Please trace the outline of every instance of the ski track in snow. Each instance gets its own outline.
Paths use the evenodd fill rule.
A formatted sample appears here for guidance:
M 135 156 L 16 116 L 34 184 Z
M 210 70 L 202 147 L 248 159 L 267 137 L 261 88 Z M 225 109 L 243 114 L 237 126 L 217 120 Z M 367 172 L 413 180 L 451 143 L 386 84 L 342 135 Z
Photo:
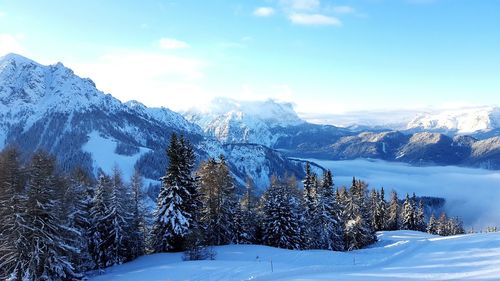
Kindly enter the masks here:
M 500 280 L 500 233 L 489 233 L 462 235 L 449 237 L 440 237 L 413 231 L 378 232 L 379 242 L 368 248 L 347 253 L 319 250 L 295 251 L 255 245 L 232 245 L 215 247 L 217 254 L 215 261 L 192 261 L 186 262 L 181 260 L 182 253 L 157 254 L 142 257 L 135 261 L 107 269 L 103 275 L 92 277 L 90 281 L 124 281 L 139 280 L 143 281 L 192 280 L 249 280 L 256 281 L 279 280 L 343 280 L 347 281 L 356 280 L 468 280 L 472 279 L 491 280 Z

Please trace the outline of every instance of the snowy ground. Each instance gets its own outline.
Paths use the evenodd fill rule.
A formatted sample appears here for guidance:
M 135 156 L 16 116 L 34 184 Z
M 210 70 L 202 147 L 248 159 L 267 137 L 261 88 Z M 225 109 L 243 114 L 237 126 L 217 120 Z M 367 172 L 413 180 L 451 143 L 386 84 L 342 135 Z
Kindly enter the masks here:
M 98 132 L 94 131 L 88 135 L 90 140 L 82 147 L 83 151 L 91 153 L 94 160 L 94 167 L 100 167 L 106 174 L 112 174 L 114 168 L 117 167 L 121 170 L 124 180 L 128 181 L 132 176 L 134 172 L 134 165 L 141 156 L 150 150 L 141 146 L 139 152 L 131 156 L 116 154 L 115 151 L 117 145 L 117 141 L 113 139 L 101 136 Z
M 367 181 L 372 188 L 385 187 L 387 197 L 391 189 L 398 191 L 400 197 L 413 192 L 420 196 L 432 196 L 445 198 L 447 202 L 445 207 L 448 213 L 453 216 L 461 216 L 467 228 L 482 229 L 488 226 L 497 226 L 500 222 L 500 178 L 500 171 L 495 171 L 480 169 L 451 166 L 439 166 L 417 167 L 402 163 L 390 162 L 379 160 L 363 160 L 329 161 L 310 159 L 312 161 L 333 171 L 335 186 L 350 185 L 353 176 Z
M 439 237 L 412 231 L 379 232 L 379 242 L 370 248 L 347 253 L 316 250 L 308 251 L 293 251 L 254 245 L 235 245 L 216 247 L 217 256 L 215 261 L 195 261 L 185 262 L 181 260 L 181 254 L 159 254 L 142 257 L 135 261 L 108 269 L 105 274 L 92 278 L 91 281 L 159 281 L 192 280 L 333 280 L 341 281 L 362 280 L 400 280 L 500 280 L 500 233 L 476 234 L 448 237 Z

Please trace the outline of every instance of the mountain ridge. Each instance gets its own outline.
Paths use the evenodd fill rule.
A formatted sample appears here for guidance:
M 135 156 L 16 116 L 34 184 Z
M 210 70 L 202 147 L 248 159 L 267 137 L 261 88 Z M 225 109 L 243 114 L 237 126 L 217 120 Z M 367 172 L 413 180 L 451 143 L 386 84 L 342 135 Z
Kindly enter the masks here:
M 236 161 L 230 151 L 213 138 L 206 136 L 199 126 L 186 120 L 182 115 L 166 108 L 150 108 L 136 101 L 122 102 L 110 95 L 98 90 L 90 79 L 77 77 L 72 70 L 59 63 L 53 65 L 45 66 L 19 55 L 10 54 L 0 58 L 0 147 L 7 145 L 16 145 L 26 156 L 38 149 L 43 149 L 57 156 L 61 169 L 69 171 L 77 166 L 83 166 L 90 174 L 95 174 L 99 168 L 104 168 L 105 172 L 111 172 L 115 164 L 127 166 L 122 168 L 128 178 L 135 168 L 153 182 L 159 179 L 166 166 L 165 148 L 172 133 L 183 134 L 192 142 L 199 160 L 209 157 L 217 157 L 221 154 L 226 155 L 229 165 L 236 166 Z M 266 167 L 267 171 L 281 175 L 286 168 L 295 171 L 297 177 L 302 177 L 303 171 L 299 165 L 276 152 L 269 151 L 263 154 L 259 151 L 268 149 L 261 146 L 248 146 L 245 157 L 254 161 L 253 170 L 245 167 L 234 174 L 239 183 L 245 181 L 238 176 L 256 175 L 261 181 L 255 183 L 260 190 L 268 186 L 268 180 L 257 171 L 257 167 Z
M 299 179 L 303 174 L 303 163 L 291 159 L 312 158 L 334 160 L 345 160 L 361 158 L 371 158 L 409 163 L 415 165 L 456 165 L 496 169 L 500 169 L 500 137 L 477 138 L 464 136 L 451 136 L 431 130 L 413 132 L 409 131 L 373 130 L 360 131 L 328 125 L 313 124 L 301 119 L 290 103 L 281 103 L 271 100 L 256 102 L 244 102 L 227 99 L 218 99 L 204 111 L 191 111 L 181 114 L 163 107 L 150 108 L 137 101 L 122 102 L 110 95 L 98 90 L 90 79 L 77 77 L 74 72 L 60 63 L 44 66 L 21 56 L 11 54 L 0 58 L 0 145 L 15 144 L 29 153 L 40 147 L 58 156 L 62 168 L 68 170 L 77 164 L 84 166 L 93 174 L 102 165 L 112 170 L 113 160 L 128 164 L 128 175 L 136 168 L 146 177 L 154 181 L 160 177 L 166 164 L 164 150 L 170 133 L 182 133 L 193 142 L 199 159 L 225 155 L 239 184 L 243 185 L 245 177 L 250 176 L 257 181 L 256 185 L 261 189 L 269 185 L 269 176 L 275 173 L 281 175 L 291 170 Z M 109 151 L 103 151 L 99 146 L 107 147 Z M 107 157 L 96 157 L 101 154 Z

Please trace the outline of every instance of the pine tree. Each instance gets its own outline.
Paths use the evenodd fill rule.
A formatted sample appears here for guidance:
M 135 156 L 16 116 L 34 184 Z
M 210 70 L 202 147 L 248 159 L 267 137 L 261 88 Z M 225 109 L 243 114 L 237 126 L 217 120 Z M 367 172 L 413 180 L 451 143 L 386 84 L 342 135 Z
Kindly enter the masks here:
M 262 198 L 263 202 L 263 240 L 264 244 L 271 246 L 289 249 L 301 249 L 304 245 L 302 238 L 301 229 L 299 223 L 300 218 L 299 211 L 300 207 L 297 200 L 290 191 L 293 186 L 288 186 L 284 181 L 280 180 L 274 175 L 271 180 L 271 185 Z
M 363 234 L 365 231 L 366 227 L 361 216 L 359 215 L 346 222 L 344 236 L 345 234 L 345 249 L 348 251 L 359 249 L 366 245 L 365 239 Z
M 301 249 L 305 249 L 309 246 L 307 242 L 307 222 L 305 214 L 305 208 L 303 200 L 304 196 L 303 193 L 303 189 L 299 187 L 298 181 L 295 175 L 288 175 L 286 172 L 282 178 L 278 178 L 284 185 L 286 189 L 290 196 L 290 206 L 292 206 L 295 214 L 298 216 L 298 238 L 301 248 Z
M 409 230 L 415 230 L 415 211 L 413 202 L 412 198 L 411 200 L 408 194 L 407 194 L 405 200 L 403 204 L 402 217 L 402 229 Z
M 247 177 L 246 184 L 246 190 L 240 201 L 238 205 L 235 222 L 235 239 L 237 244 L 251 244 L 257 242 L 257 229 L 258 223 L 256 207 L 257 209 L 257 199 L 254 193 L 254 187 L 252 181 Z
M 434 213 L 432 213 L 427 226 L 427 233 L 432 234 L 437 234 L 437 223 L 436 219 L 434 215 Z
M 372 189 L 370 193 L 369 200 L 369 208 L 371 216 L 371 220 L 372 226 L 375 231 L 377 231 L 381 230 L 381 220 L 379 216 L 378 217 L 379 196 L 379 192 L 374 189 Z
M 146 248 L 145 244 L 147 231 L 147 224 L 145 218 L 146 209 L 143 204 L 143 198 L 144 196 L 142 191 L 143 185 L 142 181 L 141 176 L 136 169 L 130 181 L 130 187 L 132 195 L 131 215 L 129 230 L 130 239 L 131 243 L 130 255 L 132 259 L 140 256 L 144 254 Z
M 109 207 L 109 217 L 112 224 L 111 233 L 110 233 L 112 241 L 111 248 L 110 247 L 111 252 L 112 264 L 120 264 L 131 259 L 130 252 L 131 245 L 135 241 L 131 241 L 129 235 L 129 228 L 132 216 L 130 212 L 132 203 L 130 199 L 131 197 L 126 185 L 124 183 L 121 175 L 121 171 L 116 166 L 113 170 L 113 175 L 111 179 L 111 195 Z
M 224 156 L 221 155 L 219 158 L 218 171 L 219 176 L 221 180 L 221 191 L 223 195 L 223 202 L 221 212 L 222 214 L 220 222 L 226 228 L 225 232 L 228 234 L 224 235 L 227 237 L 225 243 L 234 243 L 236 239 L 235 238 L 235 225 L 234 219 L 238 205 L 238 201 L 236 195 L 236 190 L 233 177 L 232 177 L 228 166 Z
M 201 223 L 204 229 L 206 236 L 206 241 L 208 245 L 222 245 L 237 241 L 235 240 L 235 217 L 238 203 L 236 198 L 234 182 L 224 158 L 221 156 L 217 162 L 215 159 L 210 159 L 206 162 L 201 164 L 198 173 L 200 181 L 200 189 L 202 205 L 203 205 L 201 219 Z
M 345 248 L 348 250 L 359 249 L 376 241 L 375 231 L 372 226 L 370 215 L 367 202 L 367 184 L 354 178 L 353 179 L 352 185 L 349 191 L 344 211 L 344 217 L 346 218 L 345 225 L 345 234 L 344 238 L 345 242 Z
M 37 152 L 33 157 L 31 162 L 28 186 L 26 207 L 27 237 L 30 258 L 23 269 L 23 278 L 30 280 L 79 280 L 81 276 L 75 272 L 74 268 L 67 257 L 73 254 L 74 248 L 69 244 L 64 235 L 73 230 L 63 227 L 63 222 L 60 221 L 56 213 L 58 204 L 63 203 L 56 199 L 58 186 L 55 171 L 55 160 L 50 157 L 44 152 Z
M 316 229 L 315 233 L 317 233 L 316 241 L 316 246 L 320 249 L 336 250 L 340 251 L 344 249 L 343 240 L 343 223 L 341 220 L 341 211 L 339 206 L 336 201 L 335 194 L 333 187 L 333 180 L 331 172 L 328 169 L 323 175 L 321 185 L 317 188 L 316 199 L 317 203 L 316 212 L 311 225 Z
M 305 213 L 304 212 L 305 228 L 305 232 L 307 247 L 315 249 L 319 247 L 318 243 L 319 227 L 317 220 L 315 223 L 315 217 L 318 216 L 317 211 L 317 192 L 318 182 L 316 174 L 311 172 L 310 163 L 306 161 L 305 171 L 306 175 L 303 181 L 303 201 Z
M 151 236 L 151 248 L 153 252 L 178 251 L 184 250 L 186 246 L 185 241 L 190 232 L 195 226 L 195 213 L 197 210 L 193 207 L 197 198 L 195 180 L 192 174 L 192 168 L 194 164 L 194 154 L 189 143 L 183 138 L 179 141 L 176 135 L 173 134 L 167 151 L 167 155 L 169 162 L 165 176 L 161 178 L 162 182 L 162 186 L 157 199 L 157 204 Z
M 398 196 L 396 192 L 392 190 L 391 194 L 391 198 L 390 200 L 388 213 L 387 220 L 387 230 L 396 230 L 400 229 L 400 208 Z
M 23 170 L 20 165 L 19 160 L 19 154 L 17 150 L 13 148 L 7 148 L 1 152 L 0 157 L 0 216 L 2 219 L 0 221 L 0 280 L 7 280 L 9 276 L 14 280 L 21 280 L 23 271 L 27 266 L 27 262 L 29 259 L 29 253 L 27 237 L 26 206 L 26 198 L 25 194 Z
M 77 169 L 72 174 L 70 180 L 68 189 L 65 193 L 65 200 L 71 203 L 71 208 L 69 212 L 65 217 L 67 226 L 77 231 L 77 235 L 71 235 L 74 247 L 79 249 L 79 252 L 72 256 L 71 259 L 74 265 L 82 272 L 96 268 L 90 253 L 91 250 L 89 246 L 91 238 L 91 230 L 92 224 L 91 215 L 92 201 L 94 193 L 93 187 L 90 179 L 86 172 L 82 169 Z
M 340 187 L 342 188 L 336 189 L 336 200 L 340 208 L 341 214 L 341 218 L 344 223 L 349 219 L 349 215 L 346 210 L 348 208 L 349 196 L 346 188 L 344 187 Z
M 315 205 L 316 191 L 317 179 L 315 174 L 311 171 L 310 164 L 309 162 L 306 162 L 305 171 L 306 175 L 303 181 L 304 190 L 303 195 L 304 193 L 304 201 L 306 212 L 306 213 L 310 213 L 314 212 Z
M 387 226 L 387 220 L 386 222 L 387 216 L 387 204 L 385 200 L 385 192 L 383 187 L 382 187 L 379 195 L 379 199 L 377 202 L 377 229 L 375 230 L 385 230 Z
M 427 230 L 427 226 L 425 220 L 425 216 L 423 203 L 420 199 L 418 207 L 416 210 L 415 221 L 415 230 L 419 231 L 424 232 Z
M 443 211 L 440 216 L 438 220 L 436 230 L 436 234 L 442 236 L 448 236 L 449 234 L 448 224 L 448 220 L 446 215 Z
M 199 190 L 199 184 L 198 186 L 199 179 L 196 175 L 195 170 L 195 162 L 196 158 L 194 150 L 192 145 L 182 134 L 179 140 L 179 144 L 181 149 L 182 157 L 180 164 L 180 180 L 182 184 L 190 194 L 187 204 L 190 211 L 191 219 L 191 229 L 199 228 L 199 222 L 201 213 L 201 196 Z
M 112 232 L 113 222 L 110 213 L 111 206 L 110 205 L 112 189 L 112 179 L 101 171 L 100 170 L 94 196 L 92 201 L 91 216 L 91 221 L 92 225 L 90 229 L 91 240 L 90 240 L 89 245 L 90 253 L 93 259 L 96 269 L 101 269 L 109 266 L 114 263 L 112 248 L 114 239 L 111 234 Z
M 455 235 L 464 234 L 465 232 L 462 221 L 457 217 L 455 217 L 448 220 L 448 235 Z

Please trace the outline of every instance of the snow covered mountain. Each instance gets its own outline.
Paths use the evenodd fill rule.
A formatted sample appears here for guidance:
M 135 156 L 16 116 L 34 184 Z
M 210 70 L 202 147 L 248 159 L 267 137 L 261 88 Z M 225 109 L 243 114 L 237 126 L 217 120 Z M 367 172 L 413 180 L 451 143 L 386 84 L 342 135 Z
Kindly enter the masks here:
M 205 109 L 193 109 L 184 114 L 187 119 L 197 124 L 204 129 L 205 132 L 225 143 L 256 143 L 268 146 L 272 146 L 281 135 L 273 133 L 273 129 L 280 127 L 286 127 L 300 125 L 306 122 L 301 120 L 293 109 L 292 104 L 286 103 L 280 103 L 272 100 L 262 101 L 237 101 L 225 98 L 218 98 L 213 100 Z
M 456 134 L 471 134 L 495 130 L 500 128 L 500 107 L 476 107 L 471 108 L 452 110 L 448 110 L 432 113 L 423 113 L 418 116 L 407 124 L 407 130 L 432 131 Z
M 223 147 L 215 138 L 207 137 L 199 126 L 188 121 L 181 115 L 166 108 L 149 108 L 136 101 L 123 103 L 110 95 L 99 91 L 90 79 L 82 79 L 60 63 L 54 65 L 44 66 L 17 54 L 10 54 L 0 58 L 0 149 L 6 145 L 15 145 L 28 154 L 37 149 L 42 148 L 56 155 L 62 168 L 68 171 L 80 165 L 91 173 L 100 168 L 109 173 L 117 163 L 126 176 L 132 175 L 134 168 L 138 168 L 146 178 L 156 180 L 163 174 L 166 163 L 164 151 L 171 133 L 182 133 L 194 143 L 199 159 L 224 154 L 233 167 L 242 157 L 255 163 L 252 167 L 278 174 L 288 167 L 300 177 L 303 173 L 297 164 L 276 152 L 256 157 L 264 147 L 252 145 L 246 148 L 246 155 L 238 154 L 238 159 L 234 159 L 231 147 Z M 259 172 L 248 169 L 238 170 L 238 175 L 254 175 Z M 264 188 L 268 181 L 255 182 L 258 187 Z M 279 162 L 279 166 L 269 166 Z M 259 179 L 266 178 L 262 174 Z
M 500 108 L 486 107 L 466 110 L 445 112 L 435 115 L 420 115 L 412 120 L 407 128 L 397 131 L 359 126 L 355 128 L 341 128 L 329 125 L 313 124 L 300 119 L 290 104 L 283 104 L 270 100 L 263 102 L 240 102 L 224 99 L 216 99 L 204 110 L 193 110 L 185 114 L 186 118 L 196 123 L 206 132 L 227 144 L 254 143 L 277 149 L 292 157 L 338 160 L 369 158 L 403 162 L 418 165 L 460 165 L 496 169 L 500 169 L 500 147 L 498 143 L 499 137 L 495 137 L 495 128 L 500 127 Z M 482 138 L 463 136 L 467 132 L 482 132 Z
M 415 133 L 388 131 L 359 132 L 333 126 L 308 123 L 299 118 L 291 105 L 270 100 L 263 102 L 241 102 L 225 99 L 217 99 L 203 111 L 191 111 L 182 115 L 165 108 L 149 108 L 136 101 L 123 103 L 113 97 L 98 90 L 90 79 L 82 79 L 61 64 L 44 66 L 18 55 L 12 54 L 0 58 L 0 147 L 13 143 L 28 153 L 38 148 L 42 148 L 58 156 L 61 167 L 67 171 L 79 165 L 94 173 L 99 167 L 109 173 L 117 162 L 128 177 L 136 167 L 149 179 L 159 179 L 166 164 L 164 149 L 172 132 L 185 134 L 195 145 L 199 159 L 224 154 L 228 160 L 236 177 L 241 184 L 248 174 L 255 179 L 257 187 L 266 188 L 270 173 L 283 174 L 286 170 L 293 171 L 299 177 L 303 175 L 302 166 L 286 157 L 312 157 L 331 160 L 365 158 L 373 158 L 422 165 L 459 165 L 500 169 L 500 137 L 489 138 L 485 134 L 483 138 L 460 136 L 452 137 L 439 133 L 419 132 Z M 450 125 L 460 125 L 461 131 L 471 130 L 477 128 L 495 128 L 498 124 L 498 108 L 483 109 L 482 111 L 471 110 L 471 115 L 455 115 L 466 119 L 481 113 L 483 118 L 476 118 L 476 123 L 458 121 Z
M 279 150 L 294 151 L 298 148 L 304 149 L 322 147 L 343 136 L 353 134 L 350 130 L 328 125 L 322 125 L 309 123 L 301 119 L 294 110 L 292 105 L 288 103 L 280 103 L 272 100 L 248 102 L 241 102 L 228 99 L 217 98 L 205 109 L 194 109 L 184 114 L 187 119 L 197 124 L 208 134 L 218 139 L 224 143 L 251 143 L 263 145 Z
M 320 124 L 329 124 L 349 129 L 354 132 L 361 132 L 365 131 L 376 132 L 391 130 L 396 130 L 408 133 L 427 132 L 436 132 L 446 134 L 450 136 L 461 135 L 471 135 L 477 138 L 482 139 L 496 136 L 500 136 L 500 107 L 494 106 L 481 106 L 479 107 L 473 107 L 443 110 L 400 110 L 378 111 L 363 111 L 332 114 L 318 114 L 312 113 L 300 115 L 309 122 Z

